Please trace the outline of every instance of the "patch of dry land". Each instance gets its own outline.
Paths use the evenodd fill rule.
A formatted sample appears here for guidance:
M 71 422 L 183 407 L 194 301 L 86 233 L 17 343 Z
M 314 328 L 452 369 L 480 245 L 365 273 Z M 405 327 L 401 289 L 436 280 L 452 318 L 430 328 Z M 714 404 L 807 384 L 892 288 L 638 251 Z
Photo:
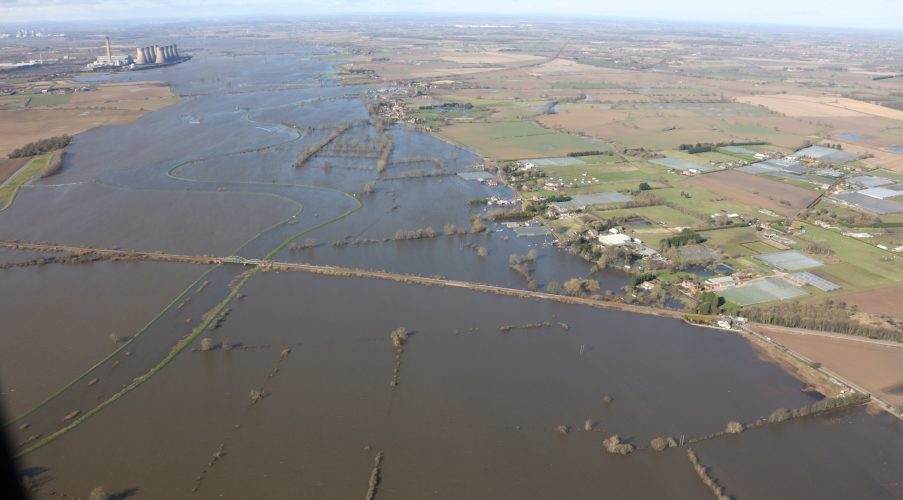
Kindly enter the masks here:
M 842 300 L 851 305 L 856 305 L 859 310 L 867 313 L 890 316 L 903 319 L 903 285 L 896 285 L 891 287 L 868 290 L 849 294 L 842 296 Z
M 73 94 L 69 103 L 61 106 L 0 110 L 0 157 L 5 158 L 10 151 L 34 141 L 63 134 L 74 135 L 103 125 L 119 125 L 129 123 L 141 116 L 147 111 L 156 110 L 172 104 L 179 99 L 173 95 L 168 85 L 158 82 L 138 82 L 126 84 L 102 84 L 89 91 Z
M 729 198 L 751 206 L 770 209 L 783 215 L 790 216 L 805 208 L 819 196 L 817 192 L 766 178 L 737 171 L 728 170 L 695 176 L 688 183 L 722 195 Z
M 860 117 L 864 115 L 876 116 L 898 120 L 903 120 L 903 111 L 852 99 L 828 96 L 811 96 L 787 94 L 780 95 L 761 95 L 742 97 L 738 97 L 737 101 L 755 105 L 761 105 L 771 110 L 788 116 L 801 117 Z
M 859 337 L 828 336 L 794 333 L 786 329 L 778 329 L 762 326 L 756 328 L 764 334 L 805 356 L 820 363 L 826 368 L 849 380 L 892 404 L 903 404 L 903 345 L 898 346 L 864 342 Z

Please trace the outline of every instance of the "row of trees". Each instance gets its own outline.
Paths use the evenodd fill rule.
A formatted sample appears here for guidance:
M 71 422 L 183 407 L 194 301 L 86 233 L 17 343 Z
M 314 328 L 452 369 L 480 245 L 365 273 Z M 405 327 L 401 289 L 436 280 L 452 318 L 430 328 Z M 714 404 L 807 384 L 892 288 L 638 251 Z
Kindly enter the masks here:
M 20 158 L 33 156 L 64 148 L 71 144 L 72 140 L 71 136 L 67 135 L 61 135 L 32 142 L 20 148 L 14 150 L 8 154 L 8 158 Z
M 394 146 L 394 137 L 390 134 L 384 134 L 382 141 L 382 149 L 377 164 L 377 169 L 378 173 L 384 172 L 388 165 L 389 158 L 393 152 Z
M 685 144 L 681 144 L 677 149 L 693 154 L 711 151 L 718 147 L 733 146 L 746 146 L 765 145 L 768 143 L 761 141 L 747 141 L 743 142 L 731 141 L 729 142 L 707 143 Z
M 305 162 L 316 154 L 334 140 L 351 128 L 351 124 L 342 124 L 335 128 L 324 140 L 319 143 L 311 145 L 300 152 L 295 161 L 294 166 L 298 168 L 302 167 Z
M 877 325 L 865 324 L 853 318 L 857 308 L 848 306 L 845 302 L 828 299 L 815 303 L 790 302 L 744 309 L 743 314 L 752 321 L 795 328 L 802 328 L 854 335 L 878 339 L 903 342 L 903 332 L 898 329 Z
M 590 150 L 588 151 L 578 151 L 567 153 L 567 157 L 573 157 L 592 156 L 605 155 L 612 156 L 612 151 L 594 150 Z

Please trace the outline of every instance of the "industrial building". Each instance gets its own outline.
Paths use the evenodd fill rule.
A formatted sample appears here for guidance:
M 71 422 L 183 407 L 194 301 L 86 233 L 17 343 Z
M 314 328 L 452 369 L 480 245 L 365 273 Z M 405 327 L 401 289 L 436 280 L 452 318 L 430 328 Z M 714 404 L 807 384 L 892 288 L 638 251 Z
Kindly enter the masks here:
M 157 65 L 171 63 L 179 61 L 183 59 L 179 54 L 177 46 L 173 44 L 174 45 L 140 47 L 136 49 L 135 64 L 139 66 L 150 65 Z
M 87 69 L 92 70 L 102 68 L 115 68 L 126 67 L 133 63 L 131 56 L 120 54 L 113 55 L 111 48 L 109 36 L 105 36 L 105 55 L 98 56 L 95 61 L 87 65 Z
M 131 55 L 113 54 L 111 49 L 109 36 L 105 37 L 105 55 L 100 56 L 93 62 L 87 65 L 87 69 L 91 70 L 107 68 L 118 68 L 141 69 L 148 68 L 160 65 L 172 64 L 186 60 L 187 58 L 180 55 L 176 45 L 138 47 L 134 59 Z

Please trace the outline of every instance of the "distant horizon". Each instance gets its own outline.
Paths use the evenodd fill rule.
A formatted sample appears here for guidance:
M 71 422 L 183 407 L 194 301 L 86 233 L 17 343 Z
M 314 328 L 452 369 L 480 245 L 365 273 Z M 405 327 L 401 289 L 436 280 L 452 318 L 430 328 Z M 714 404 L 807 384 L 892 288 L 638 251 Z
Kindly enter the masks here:
M 126 0 L 118 2 L 107 0 L 0 0 L 0 26 L 15 27 L 22 25 L 57 25 L 112 22 L 136 23 L 143 24 L 244 19 L 258 21 L 366 16 L 397 16 L 439 18 L 459 17 L 472 18 L 537 19 L 574 20 L 578 19 L 707 25 L 742 25 L 903 32 L 903 3 L 899 0 L 862 0 L 854 5 L 836 0 L 805 0 L 788 3 L 775 0 L 759 0 L 753 13 L 733 5 L 707 0 L 686 0 L 677 6 L 665 0 L 648 0 L 628 5 L 576 0 L 562 1 L 555 12 L 549 12 L 543 2 L 515 0 L 491 0 L 482 2 L 460 0 L 451 11 L 445 3 L 441 9 L 426 1 L 400 2 L 396 0 L 339 0 L 327 10 L 318 2 L 307 1 L 263 0 L 252 7 L 236 0 L 204 0 L 184 6 L 172 0 Z

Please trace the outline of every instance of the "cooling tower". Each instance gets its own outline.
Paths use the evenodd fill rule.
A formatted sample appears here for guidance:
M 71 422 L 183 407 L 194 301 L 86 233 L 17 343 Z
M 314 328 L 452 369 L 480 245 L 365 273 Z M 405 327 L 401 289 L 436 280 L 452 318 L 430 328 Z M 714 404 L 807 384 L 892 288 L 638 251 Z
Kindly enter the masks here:
M 155 46 L 155 63 L 158 64 L 162 64 L 166 63 L 164 55 L 163 47 L 157 46 Z
M 143 65 L 147 63 L 145 56 L 145 54 L 144 49 L 140 47 L 136 49 L 136 54 L 135 63 L 139 65 Z
M 174 54 L 176 58 L 179 58 L 180 56 L 178 52 L 178 49 L 176 45 L 173 45 Z
M 167 61 L 169 61 L 173 59 L 172 46 L 170 45 L 165 47 L 165 54 Z

